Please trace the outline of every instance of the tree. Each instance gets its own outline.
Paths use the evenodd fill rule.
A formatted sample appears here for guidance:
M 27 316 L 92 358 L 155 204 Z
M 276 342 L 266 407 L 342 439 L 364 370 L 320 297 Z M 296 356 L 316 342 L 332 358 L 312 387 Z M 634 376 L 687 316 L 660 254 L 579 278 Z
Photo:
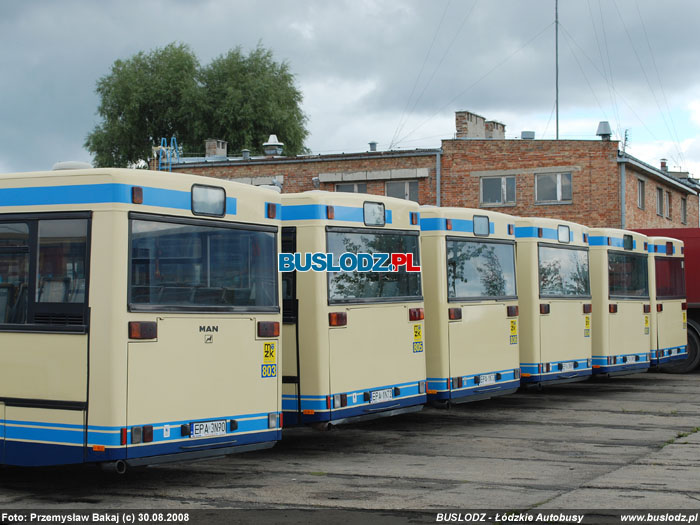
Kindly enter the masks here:
M 109 73 L 98 80 L 96 90 L 100 98 L 98 113 L 102 120 L 87 137 L 85 147 L 93 154 L 95 166 L 125 166 L 134 165 L 151 156 L 151 147 L 159 144 L 161 138 L 175 136 L 185 153 L 202 153 L 205 138 L 218 138 L 228 141 L 230 151 L 240 151 L 243 147 L 259 153 L 269 134 L 274 133 L 285 143 L 285 152 L 290 155 L 306 152 L 303 143 L 308 133 L 305 127 L 306 119 L 300 107 L 302 98 L 286 63 L 275 63 L 271 52 L 259 46 L 245 57 L 239 48 L 230 51 L 203 68 L 188 45 L 172 43 L 146 53 L 140 52 L 128 59 L 115 61 Z

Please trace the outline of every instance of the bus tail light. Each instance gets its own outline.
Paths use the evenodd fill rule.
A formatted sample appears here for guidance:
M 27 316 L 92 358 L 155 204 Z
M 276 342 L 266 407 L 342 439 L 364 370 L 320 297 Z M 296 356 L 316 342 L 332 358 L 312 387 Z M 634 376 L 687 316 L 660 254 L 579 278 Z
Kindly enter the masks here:
M 607 245 L 610 246 L 611 244 L 611 237 L 606 237 L 607 241 Z
M 672 255 L 673 253 L 673 243 L 671 242 L 667 242 L 666 245 L 666 255 Z
M 268 416 L 268 428 L 278 428 L 278 426 L 279 418 L 277 413 L 269 413 Z
M 334 219 L 334 207 L 332 206 L 326 206 L 326 211 L 327 219 Z
M 683 302 L 681 305 L 682 310 L 687 310 L 687 302 Z
M 329 314 L 329 326 L 334 326 L 338 327 L 347 325 L 347 312 L 333 312 Z
M 452 220 L 450 219 L 446 219 L 446 230 L 452 230 Z
M 147 425 L 143 427 L 142 432 L 142 438 L 144 443 L 151 442 L 153 441 L 153 426 L 151 425 Z
M 410 308 L 409 311 L 409 320 L 412 321 L 416 321 L 423 320 L 424 318 L 424 309 L 422 308 Z
M 610 304 L 609 307 L 609 313 L 613 314 L 618 312 L 618 305 L 616 304 Z
M 462 377 L 454 377 L 456 378 L 452 378 L 452 389 L 456 389 L 464 387 L 463 386 L 463 381 Z
M 517 317 L 519 314 L 519 308 L 520 307 L 511 305 L 512 306 L 507 306 L 507 317 Z
M 274 203 L 267 203 L 267 218 L 271 218 L 272 219 L 276 218 L 277 205 Z
M 425 394 L 426 392 L 426 382 L 424 381 L 419 381 L 418 384 L 418 390 L 419 394 Z
M 540 304 L 540 314 L 545 315 L 550 313 L 550 305 L 548 304 Z
M 132 321 L 128 323 L 129 334 L 129 338 L 138 340 L 155 339 L 157 338 L 157 323 L 155 322 Z
M 657 312 L 662 312 L 663 310 L 663 305 L 664 304 L 660 303 L 656 305 L 656 308 Z
M 326 406 L 329 411 L 331 408 L 331 396 L 326 396 Z
M 280 331 L 280 326 L 279 322 L 274 321 L 259 321 L 257 324 L 257 331 L 258 337 L 279 337 Z
M 649 304 L 645 304 L 644 306 L 643 304 L 643 312 L 646 313 L 650 313 L 651 311 L 651 306 Z
M 460 307 L 455 307 L 453 308 L 449 308 L 448 311 L 448 316 L 450 320 L 461 320 L 462 318 L 462 308 Z
M 521 372 L 520 368 L 518 368 L 514 370 L 514 379 L 519 380 L 521 376 Z
M 418 220 L 418 216 L 419 216 L 417 212 L 410 212 L 410 221 L 411 225 L 418 225 L 419 221 Z
M 588 303 L 583 305 L 583 313 L 586 314 L 590 314 L 592 311 L 592 304 Z
M 232 432 L 238 430 L 238 424 L 237 420 L 230 420 L 229 423 L 229 431 Z
M 545 368 L 544 366 L 545 372 L 550 372 L 551 370 L 551 365 L 550 363 L 546 363 Z
M 648 242 L 644 242 L 643 248 L 644 252 L 648 252 Z
M 337 408 L 341 407 L 341 395 L 339 394 L 334 394 L 333 397 L 333 408 Z
M 134 186 L 131 189 L 132 204 L 142 204 L 143 202 L 143 187 Z
M 583 233 L 583 241 L 584 243 L 588 243 L 588 240 L 589 238 L 587 233 Z
M 401 391 L 399 387 L 394 387 L 393 389 L 393 393 L 394 397 L 399 397 L 401 393 Z
M 507 231 L 508 235 L 514 235 L 514 224 L 508 224 Z
M 121 428 L 120 435 L 120 444 L 123 446 L 127 444 L 127 428 Z

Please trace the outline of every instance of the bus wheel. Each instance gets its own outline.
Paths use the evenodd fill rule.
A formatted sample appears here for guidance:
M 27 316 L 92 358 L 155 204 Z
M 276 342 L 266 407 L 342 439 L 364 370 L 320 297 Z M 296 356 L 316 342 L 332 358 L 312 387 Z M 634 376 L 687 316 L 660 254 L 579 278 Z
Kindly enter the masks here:
M 674 373 L 688 373 L 695 369 L 700 363 L 700 338 L 694 328 L 691 327 L 689 322 L 687 334 L 688 338 L 687 351 L 688 355 L 685 360 L 667 364 L 661 366 L 660 369 L 665 372 Z

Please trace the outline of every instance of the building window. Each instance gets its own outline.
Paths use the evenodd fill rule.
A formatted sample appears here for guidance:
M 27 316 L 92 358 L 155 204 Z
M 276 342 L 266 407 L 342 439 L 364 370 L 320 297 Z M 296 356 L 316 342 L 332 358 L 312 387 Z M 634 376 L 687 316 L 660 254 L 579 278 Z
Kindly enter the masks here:
M 637 190 L 637 202 L 638 208 L 643 209 L 645 208 L 645 183 L 642 179 L 638 179 Z
M 680 210 L 681 216 L 681 221 L 683 224 L 687 224 L 687 198 L 683 197 L 682 199 L 681 197 L 681 206 Z
M 389 196 L 418 202 L 418 181 L 392 181 L 386 183 L 386 195 Z
M 505 177 L 485 177 L 481 178 L 480 205 L 510 205 L 515 204 L 516 200 L 515 195 L 516 185 L 514 176 L 509 176 Z
M 662 216 L 663 216 L 664 204 L 664 198 L 663 189 L 657 187 L 656 192 L 656 197 L 657 215 Z
M 363 193 L 367 193 L 367 183 L 342 183 L 335 185 L 335 191 L 338 192 Z
M 535 199 L 537 203 L 545 203 L 568 202 L 572 202 L 572 180 L 571 173 L 553 173 L 549 174 L 537 174 L 535 184 Z
M 667 219 L 671 219 L 671 193 L 667 191 L 665 193 L 665 209 L 666 213 L 665 215 Z

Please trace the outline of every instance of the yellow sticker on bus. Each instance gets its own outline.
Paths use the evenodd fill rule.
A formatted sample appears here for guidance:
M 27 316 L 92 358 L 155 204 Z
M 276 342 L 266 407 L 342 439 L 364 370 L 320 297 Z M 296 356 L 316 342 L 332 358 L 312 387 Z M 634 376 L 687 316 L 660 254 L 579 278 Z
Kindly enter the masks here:
M 268 364 L 272 364 L 276 363 L 276 342 L 263 342 L 263 363 Z
M 645 335 L 649 335 L 650 331 L 650 324 L 649 317 L 650 316 L 646 315 L 644 317 L 644 333 Z
M 422 324 L 417 324 L 413 326 L 413 338 L 414 342 L 420 342 L 423 340 L 422 337 Z
M 510 332 L 509 341 L 511 345 L 516 344 L 518 343 L 517 332 L 517 320 L 510 320 Z
M 585 337 L 590 337 L 590 316 L 587 315 L 583 317 L 585 317 L 584 336 Z

